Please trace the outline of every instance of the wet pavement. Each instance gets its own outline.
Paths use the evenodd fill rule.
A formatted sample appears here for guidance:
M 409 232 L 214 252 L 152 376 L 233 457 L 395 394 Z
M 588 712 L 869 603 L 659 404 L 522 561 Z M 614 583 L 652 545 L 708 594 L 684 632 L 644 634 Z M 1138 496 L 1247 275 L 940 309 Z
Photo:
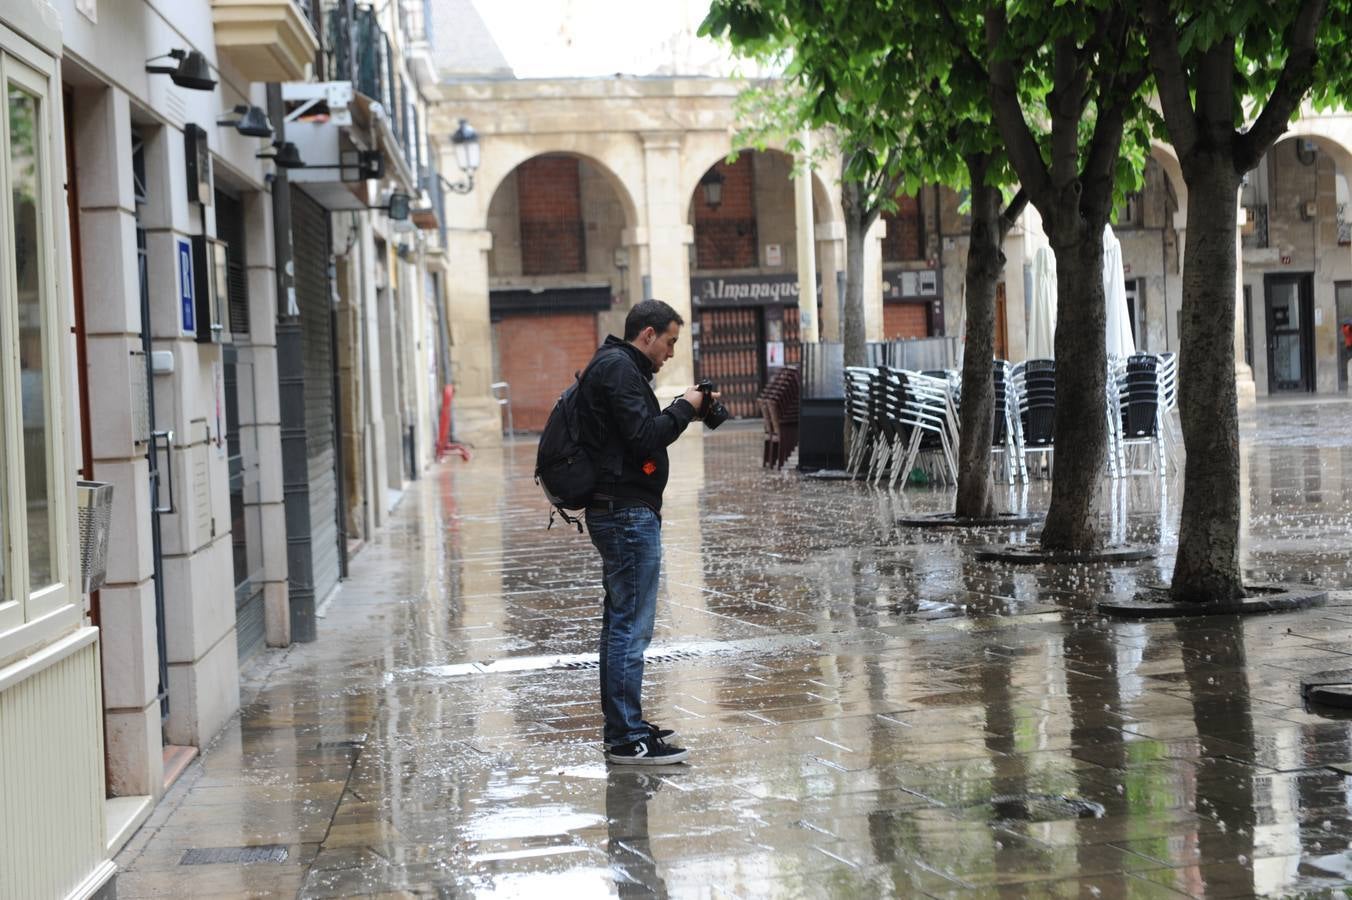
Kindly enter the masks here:
M 1140 623 L 1107 620 L 1094 612 L 1095 601 L 1169 578 L 1181 482 L 1146 476 L 1104 489 L 1099 501 L 1110 536 L 1159 545 L 1158 560 L 1115 566 L 1012 567 L 972 561 L 976 545 L 1027 538 L 1009 527 L 973 534 L 899 529 L 899 515 L 951 509 L 951 492 L 912 487 L 898 493 L 760 469 L 760 430 L 734 427 L 677 444 L 664 518 L 664 579 L 645 693 L 646 717 L 678 730 L 690 764 L 643 771 L 607 767 L 601 754 L 594 648 L 599 626 L 599 566 L 588 540 L 566 527 L 546 531 L 547 509 L 530 476 L 535 448 L 528 442 L 437 467 L 407 493 L 391 527 L 363 551 L 321 621 L 318 642 L 263 654 L 244 673 L 242 713 L 190 768 L 119 857 L 119 896 L 916 897 L 1161 897 L 1324 896 L 1352 883 L 1352 722 L 1303 711 L 1299 675 L 1352 666 L 1352 402 L 1266 404 L 1244 425 L 1246 568 L 1255 580 L 1308 579 L 1333 589 L 1328 607 L 1295 613 Z M 1047 485 L 1001 493 L 1007 509 L 1046 510 Z

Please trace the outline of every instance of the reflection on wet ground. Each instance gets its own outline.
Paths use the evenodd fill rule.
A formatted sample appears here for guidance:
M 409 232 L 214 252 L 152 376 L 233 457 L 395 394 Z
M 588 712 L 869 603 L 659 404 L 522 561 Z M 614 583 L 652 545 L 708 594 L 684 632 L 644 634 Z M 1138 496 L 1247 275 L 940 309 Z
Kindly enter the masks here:
M 1142 623 L 1107 621 L 1094 613 L 1095 600 L 1169 578 L 1181 483 L 1139 476 L 1100 496 L 1108 533 L 1161 546 L 1160 559 L 1139 565 L 1014 568 L 972 562 L 972 546 L 1027 536 L 1005 528 L 974 535 L 906 531 L 893 524 L 901 513 L 948 510 L 951 494 L 912 488 L 899 494 L 761 470 L 759 430 L 733 428 L 678 443 L 665 517 L 665 577 L 645 698 L 648 717 L 678 730 L 692 763 L 660 770 L 608 770 L 601 757 L 593 648 L 598 628 L 598 565 L 585 536 L 545 526 L 547 511 L 530 476 L 534 448 L 528 442 L 435 469 L 408 492 L 390 529 L 363 552 L 321 623 L 319 642 L 265 654 L 245 675 L 243 712 L 173 789 L 119 859 L 121 897 L 214 895 L 775 896 L 1214 897 L 1321 894 L 1352 884 L 1352 724 L 1302 710 L 1298 675 L 1352 664 L 1352 402 L 1264 405 L 1245 429 L 1246 567 L 1256 579 L 1312 579 L 1334 589 L 1329 607 L 1299 613 Z M 181 865 L 187 849 L 279 845 L 265 863 Z M 1047 489 L 1043 484 L 1003 497 L 1010 508 L 1046 509 Z

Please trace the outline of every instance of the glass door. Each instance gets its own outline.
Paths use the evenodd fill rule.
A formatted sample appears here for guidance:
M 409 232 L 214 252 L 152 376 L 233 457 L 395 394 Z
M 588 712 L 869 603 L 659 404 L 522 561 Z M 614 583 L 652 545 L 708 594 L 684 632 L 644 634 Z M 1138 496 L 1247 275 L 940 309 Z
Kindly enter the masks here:
M 1266 312 L 1269 389 L 1270 393 L 1293 392 L 1309 392 L 1313 389 L 1312 318 L 1312 276 L 1305 274 L 1271 275 L 1265 277 Z

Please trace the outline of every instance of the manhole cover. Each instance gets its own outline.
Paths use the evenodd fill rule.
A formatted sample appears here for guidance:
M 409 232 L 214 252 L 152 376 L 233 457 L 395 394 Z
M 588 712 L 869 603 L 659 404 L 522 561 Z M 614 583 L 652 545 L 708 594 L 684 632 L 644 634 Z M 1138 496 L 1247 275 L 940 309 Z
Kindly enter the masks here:
M 268 863 L 278 863 L 286 861 L 289 856 L 289 848 L 284 845 L 258 845 L 249 846 L 206 848 L 193 848 L 186 851 L 180 861 L 180 865 L 239 864 Z
M 1104 814 L 1104 806 L 1090 801 L 1056 795 L 1001 795 L 991 798 L 986 805 L 993 819 L 1007 821 L 1047 822 L 1083 818 L 1101 818 Z

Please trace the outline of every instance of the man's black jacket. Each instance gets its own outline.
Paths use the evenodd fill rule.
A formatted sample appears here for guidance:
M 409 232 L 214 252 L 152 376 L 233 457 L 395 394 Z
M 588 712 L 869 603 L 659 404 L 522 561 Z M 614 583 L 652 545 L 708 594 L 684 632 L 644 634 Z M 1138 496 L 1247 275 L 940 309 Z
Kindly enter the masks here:
M 680 436 L 696 413 L 685 399 L 677 399 L 663 411 L 649 383 L 654 371 L 650 359 L 635 347 L 611 335 L 597 351 L 579 389 L 578 418 L 582 441 L 599 469 L 596 497 L 643 503 L 659 513 L 669 473 L 667 447 Z

